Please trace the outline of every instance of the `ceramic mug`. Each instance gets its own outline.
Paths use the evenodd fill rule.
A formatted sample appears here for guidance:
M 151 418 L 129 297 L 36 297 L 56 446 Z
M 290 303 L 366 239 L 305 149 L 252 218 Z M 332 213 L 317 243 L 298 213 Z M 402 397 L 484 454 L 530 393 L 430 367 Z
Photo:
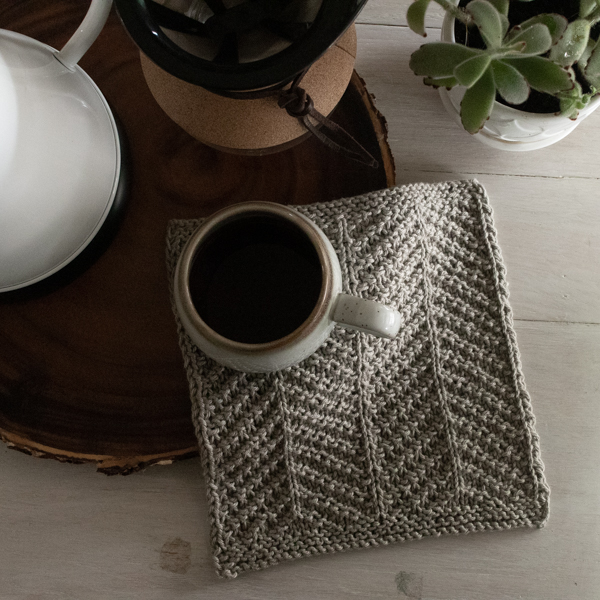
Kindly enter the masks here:
M 174 284 L 175 305 L 184 329 L 199 349 L 222 365 L 245 372 L 268 372 L 282 369 L 306 359 L 323 344 L 336 324 L 385 338 L 395 338 L 400 326 L 400 314 L 395 310 L 375 302 L 342 293 L 342 277 L 339 261 L 329 240 L 311 220 L 290 207 L 268 202 L 249 202 L 231 206 L 216 213 L 201 224 L 188 241 L 177 263 Z

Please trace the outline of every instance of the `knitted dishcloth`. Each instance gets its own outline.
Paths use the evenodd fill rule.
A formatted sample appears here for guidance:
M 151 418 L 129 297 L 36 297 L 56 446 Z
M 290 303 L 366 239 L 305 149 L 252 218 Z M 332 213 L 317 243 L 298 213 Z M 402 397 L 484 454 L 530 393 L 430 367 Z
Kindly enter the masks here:
M 295 207 L 323 229 L 340 257 L 344 291 L 398 308 L 404 320 L 399 335 L 391 341 L 336 327 L 329 340 L 312 356 L 295 366 L 271 374 L 247 374 L 219 366 L 195 347 L 178 322 L 179 338 L 190 388 L 193 420 L 200 447 L 208 489 L 213 554 L 218 574 L 227 577 L 276 564 L 282 560 L 443 534 L 543 525 L 548 517 L 549 499 L 531 407 L 522 376 L 502 260 L 485 191 L 477 181 L 458 181 L 435 184 L 414 184 L 330 202 Z M 170 278 L 184 243 L 201 221 L 177 220 L 168 224 L 167 255 Z

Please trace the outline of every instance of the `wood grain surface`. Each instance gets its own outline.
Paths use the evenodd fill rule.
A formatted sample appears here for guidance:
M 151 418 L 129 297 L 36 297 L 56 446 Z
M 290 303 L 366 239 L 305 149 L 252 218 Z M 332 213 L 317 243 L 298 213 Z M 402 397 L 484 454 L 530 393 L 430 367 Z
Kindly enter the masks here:
M 125 477 L 100 477 L 91 464 L 78 466 L 39 460 L 0 446 L 0 598 L 8 600 L 524 600 L 597 600 L 600 596 L 600 236 L 600 110 L 558 144 L 532 153 L 510 153 L 488 148 L 460 129 L 445 111 L 437 94 L 408 68 L 409 55 L 425 42 L 439 40 L 439 11 L 430 5 L 428 38 L 424 40 L 405 27 L 405 14 L 411 0 L 370 0 L 357 21 L 358 51 L 356 66 L 389 124 L 389 143 L 396 161 L 398 184 L 476 177 L 487 188 L 505 264 L 525 378 L 531 397 L 551 494 L 550 520 L 544 529 L 507 531 L 463 536 L 448 536 L 293 561 L 228 581 L 217 579 L 212 562 L 206 488 L 199 458 L 146 469 Z M 23 24 L 40 20 L 39 31 L 50 30 L 39 14 L 55 3 L 0 0 L 0 28 L 17 15 Z M 128 105 L 119 103 L 120 94 L 128 95 L 128 78 L 118 76 L 109 99 L 126 113 Z M 62 14 L 83 13 L 88 0 L 64 3 Z M 103 53 L 104 32 L 85 60 Z M 59 47 L 72 31 L 66 26 L 59 41 L 52 42 Z M 69 16 L 70 27 L 76 27 L 78 18 Z M 124 115 L 130 121 L 137 121 L 136 114 Z M 94 77 L 104 69 L 98 62 Z
M 240 156 L 212 150 L 193 139 L 165 116 L 150 94 L 142 76 L 138 52 L 113 10 L 100 36 L 79 64 L 94 79 L 121 121 L 129 141 L 132 166 L 132 188 L 124 221 L 109 249 L 85 273 L 61 289 L 37 298 L 0 300 L 0 436 L 7 444 L 27 452 L 73 462 L 95 461 L 105 473 L 127 473 L 147 465 L 195 455 L 197 444 L 192 430 L 188 391 L 170 303 L 165 266 L 165 232 L 169 219 L 203 217 L 226 205 L 251 200 L 268 200 L 292 205 L 323 201 L 384 188 L 394 183 L 394 165 L 386 140 L 385 120 L 376 110 L 362 80 L 355 72 L 348 90 L 332 116 L 380 161 L 377 170 L 352 162 L 310 139 L 287 151 L 264 156 Z M 76 0 L 27 0 L 0 4 L 0 26 L 29 36 L 59 49 L 81 21 L 89 4 Z

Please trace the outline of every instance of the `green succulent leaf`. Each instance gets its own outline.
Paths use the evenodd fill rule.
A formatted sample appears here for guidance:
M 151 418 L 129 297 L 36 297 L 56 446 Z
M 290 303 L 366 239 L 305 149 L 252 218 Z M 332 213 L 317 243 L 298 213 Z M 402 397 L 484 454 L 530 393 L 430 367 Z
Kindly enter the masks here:
M 494 60 L 492 63 L 492 71 L 496 87 L 498 92 L 503 99 L 510 104 L 517 105 L 526 101 L 530 92 L 530 87 L 525 78 L 519 71 L 509 64 L 504 63 L 500 60 Z
M 467 89 L 461 103 L 461 121 L 466 131 L 473 134 L 477 133 L 483 126 L 485 122 L 489 117 L 492 111 L 496 94 L 496 90 L 491 69 L 487 69 L 475 84 L 471 88 Z
M 500 14 L 506 17 L 508 16 L 509 4 L 509 0 L 488 0 L 496 9 Z
M 597 0 L 580 0 L 579 17 L 584 18 L 590 15 L 600 4 Z
M 443 87 L 447 89 L 451 89 L 458 84 L 458 82 L 455 77 L 437 78 L 436 79 L 428 77 L 425 77 L 423 81 L 427 85 L 432 87 L 437 88 Z
M 502 30 L 502 38 L 504 39 L 509 29 L 510 25 L 510 23 L 508 19 L 505 15 L 501 14 L 500 16 L 501 20 Z
M 563 66 L 569 66 L 573 64 L 578 60 L 585 50 L 588 42 L 591 25 L 590 22 L 584 19 L 579 19 L 569 24 L 562 38 L 552 48 L 549 57 L 554 63 Z
M 584 72 L 588 62 L 596 45 L 596 41 L 592 39 L 594 38 L 589 38 L 586 48 L 580 57 L 577 63 L 578 68 L 583 72 Z
M 527 44 L 523 41 L 515 43 L 509 43 L 503 46 L 500 53 L 497 54 L 497 56 L 507 56 L 520 57 Z
M 454 69 L 454 76 L 460 84 L 466 87 L 470 87 L 475 84 L 487 69 L 491 61 L 491 57 L 487 54 L 480 54 L 482 55 L 475 56 L 463 62 Z
M 574 74 L 572 70 L 563 68 L 544 57 L 535 56 L 533 57 L 517 58 L 507 57 L 502 59 L 504 63 L 508 64 L 516 69 L 524 76 L 531 87 L 538 91 L 554 95 L 559 92 L 572 89 L 574 85 Z
M 524 47 L 520 52 L 520 56 L 535 56 L 546 53 L 552 47 L 552 37 L 548 28 L 545 24 L 540 23 L 536 23 L 517 33 L 510 41 L 511 44 L 525 43 Z
M 407 23 L 412 31 L 426 38 L 425 23 L 425 15 L 431 0 L 415 0 L 409 7 L 406 14 Z
M 583 92 L 582 87 L 576 80 L 572 89 L 560 92 L 556 94 L 556 97 L 563 99 L 573 99 L 587 103 L 589 100 Z
M 580 107 L 578 105 L 577 101 L 572 99 L 564 99 L 560 101 L 560 109 L 561 115 L 565 116 L 572 120 L 576 120 L 579 114 Z
M 576 82 L 574 87 L 572 90 L 558 94 L 560 101 L 560 109 L 562 115 L 574 120 L 578 117 L 579 111 L 589 103 L 590 97 L 589 93 L 584 95 L 580 84 Z
M 595 45 L 587 62 L 584 69 L 583 74 L 588 83 L 592 86 L 600 89 L 600 38 Z
M 505 43 L 511 40 L 525 30 L 537 24 L 546 25 L 551 35 L 553 45 L 557 43 L 563 35 L 566 30 L 568 25 L 568 21 L 564 16 L 554 13 L 536 15 L 529 19 L 514 27 L 511 30 L 506 37 Z
M 454 68 L 471 57 L 485 53 L 481 50 L 473 49 L 459 44 L 451 43 L 437 42 L 423 45 L 411 55 L 409 65 L 415 74 L 435 78 L 450 77 L 454 76 Z
M 488 48 L 496 48 L 500 47 L 504 35 L 501 14 L 494 5 L 487 0 L 472 0 L 466 7 L 467 12 L 471 14 L 475 23 L 478 27 L 482 37 Z

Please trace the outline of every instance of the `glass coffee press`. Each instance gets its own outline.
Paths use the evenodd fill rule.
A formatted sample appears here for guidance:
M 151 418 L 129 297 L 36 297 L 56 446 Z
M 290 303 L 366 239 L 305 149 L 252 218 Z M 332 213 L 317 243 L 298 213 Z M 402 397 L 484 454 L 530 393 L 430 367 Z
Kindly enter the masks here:
M 283 150 L 313 134 L 331 148 L 370 166 L 377 166 L 375 159 L 347 133 L 327 117 L 339 102 L 352 76 L 356 52 L 356 38 L 353 22 L 367 0 L 115 0 L 118 12 L 125 27 L 140 49 L 143 72 L 151 93 L 168 116 L 195 138 L 212 147 L 235 153 L 264 154 Z

